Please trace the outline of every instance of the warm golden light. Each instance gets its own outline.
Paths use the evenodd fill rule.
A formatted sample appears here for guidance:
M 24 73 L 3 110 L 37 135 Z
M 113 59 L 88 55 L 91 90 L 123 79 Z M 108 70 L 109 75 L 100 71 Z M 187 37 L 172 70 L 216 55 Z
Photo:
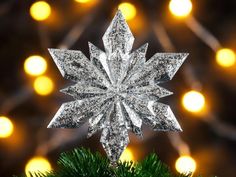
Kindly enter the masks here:
M 196 164 L 195 160 L 191 157 L 186 155 L 187 156 L 182 156 L 177 159 L 175 165 L 176 170 L 180 173 L 183 174 L 188 174 L 192 173 L 190 174 L 194 173 L 194 172 L 196 169 Z
M 224 49 L 219 49 L 216 53 L 216 60 L 217 64 L 223 67 L 231 67 L 231 66 L 235 65 L 236 61 L 236 56 L 233 50 L 226 48 L 222 48 Z
M 33 76 L 37 76 L 42 74 L 45 73 L 45 72 L 47 68 L 47 64 L 46 60 L 42 57 L 37 55 L 34 55 L 29 57 L 25 60 L 24 65 L 24 71 L 28 74 Z
M 32 17 L 34 19 L 38 21 L 42 21 L 47 19 L 50 16 L 51 12 L 51 8 L 49 4 L 47 2 L 43 1 L 38 1 L 34 3 L 33 3 L 30 8 L 30 14 Z
M 75 0 L 76 2 L 81 3 L 87 3 L 93 0 Z
M 182 104 L 185 109 L 191 112 L 198 112 L 202 111 L 205 105 L 205 99 L 202 93 L 201 93 L 197 91 L 191 90 L 193 91 L 190 91 L 184 94 L 183 98 L 182 99 Z
M 188 16 L 192 10 L 192 4 L 190 0 L 171 0 L 169 4 L 169 9 L 170 11 L 174 16 L 182 18 Z
M 46 158 L 38 156 L 34 157 L 28 161 L 25 167 L 25 172 L 27 177 L 35 177 L 37 176 L 36 173 L 41 172 L 39 173 L 45 174 L 52 169 L 50 163 Z M 29 174 L 31 173 L 32 175 Z
M 44 76 L 39 76 L 41 77 L 36 78 L 34 82 L 34 89 L 37 94 L 44 96 L 49 95 L 51 92 L 52 94 L 52 92 L 54 88 L 54 84 L 52 80 L 48 77 Z
M 126 2 L 122 2 L 124 3 L 119 4 L 118 9 L 121 10 L 122 13 L 126 20 L 130 20 L 134 18 L 135 17 L 137 12 L 136 13 L 136 8 L 133 4 Z
M 125 161 L 134 161 L 134 157 L 133 153 L 130 148 L 126 148 L 122 154 L 120 158 L 120 161 L 124 162 Z
M 6 138 L 12 135 L 14 128 L 14 127 L 10 119 L 4 116 L 1 116 L 0 119 L 0 138 Z

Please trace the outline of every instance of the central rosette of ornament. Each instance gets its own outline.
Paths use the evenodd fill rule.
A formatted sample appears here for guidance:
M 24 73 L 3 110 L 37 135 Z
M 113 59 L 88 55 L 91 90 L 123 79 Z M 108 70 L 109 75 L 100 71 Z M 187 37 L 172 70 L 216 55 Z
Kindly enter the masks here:
M 113 87 L 113 85 L 109 88 L 108 89 L 108 94 L 109 92 L 112 96 L 117 97 L 125 97 L 127 93 L 127 92 L 126 88 L 122 85 L 114 85 Z

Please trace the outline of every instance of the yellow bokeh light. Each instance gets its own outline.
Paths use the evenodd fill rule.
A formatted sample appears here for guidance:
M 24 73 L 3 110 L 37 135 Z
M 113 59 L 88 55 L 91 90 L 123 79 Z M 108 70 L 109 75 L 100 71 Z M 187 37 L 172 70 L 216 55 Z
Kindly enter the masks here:
M 24 65 L 24 71 L 28 74 L 33 76 L 37 76 L 42 74 L 45 73 L 45 72 L 47 68 L 47 64 L 46 60 L 42 57 L 37 55 L 34 55 L 29 57 L 25 60 Z
M 35 156 L 37 157 L 34 157 L 28 161 L 25 167 L 25 172 L 27 177 L 35 177 L 37 176 L 36 173 L 40 173 L 39 172 L 43 174 L 47 174 L 45 173 L 48 172 L 52 169 L 49 161 L 45 158 L 40 156 Z M 32 175 L 29 174 L 31 173 Z
M 126 161 L 134 161 L 134 157 L 133 153 L 130 148 L 126 148 L 123 152 L 119 160 L 123 162 Z
M 134 18 L 136 16 L 137 10 L 136 12 L 136 8 L 133 4 L 126 2 L 122 2 L 124 3 L 119 4 L 118 9 L 121 10 L 121 11 L 123 15 L 126 20 L 130 20 Z
M 192 173 L 190 174 L 194 173 L 194 172 L 196 169 L 196 163 L 194 159 L 192 157 L 185 155 L 186 156 L 182 156 L 177 159 L 175 165 L 176 170 L 180 173 L 183 174 L 188 174 Z
M 226 48 L 222 48 L 224 49 L 219 49 L 216 53 L 216 60 L 217 64 L 223 67 L 230 67 L 234 65 L 235 65 L 236 61 L 236 57 L 234 51 L 230 49 Z
M 198 112 L 202 111 L 205 105 L 205 98 L 202 93 L 201 93 L 197 91 L 191 90 L 193 91 L 190 91 L 184 94 L 183 98 L 182 99 L 182 104 L 185 109 L 191 112 Z
M 0 119 L 0 138 L 6 138 L 12 135 L 14 128 L 14 127 L 10 119 L 4 116 L 1 116 Z
M 54 84 L 53 82 L 49 77 L 45 76 L 41 76 L 37 78 L 36 78 L 34 82 L 34 89 L 37 94 L 44 96 L 49 95 L 51 92 L 52 94 L 52 92 L 54 88 Z
M 38 21 L 42 21 L 47 19 L 50 16 L 51 12 L 51 8 L 49 4 L 47 2 L 43 1 L 38 1 L 34 3 L 33 3 L 30 8 L 30 14 L 32 17 L 34 19 Z
M 93 0 L 75 0 L 76 2 L 81 3 L 87 3 Z
M 169 4 L 169 9 L 170 11 L 174 16 L 182 18 L 187 16 L 191 13 L 192 9 L 192 2 L 189 0 L 171 0 Z

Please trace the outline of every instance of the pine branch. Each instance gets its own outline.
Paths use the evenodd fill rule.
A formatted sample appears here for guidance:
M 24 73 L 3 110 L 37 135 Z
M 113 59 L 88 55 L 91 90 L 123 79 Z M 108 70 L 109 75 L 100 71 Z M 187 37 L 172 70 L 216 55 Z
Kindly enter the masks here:
M 34 174 L 34 177 L 93 177 L 189 177 L 192 175 L 182 175 L 178 174 L 176 175 L 172 174 L 169 168 L 164 164 L 160 161 L 156 154 L 152 154 L 146 157 L 143 161 L 138 163 L 130 162 L 119 162 L 117 168 L 114 168 L 109 165 L 109 161 L 107 158 L 103 157 L 97 152 L 93 153 L 89 150 L 82 148 L 78 149 L 75 149 L 70 152 L 62 153 L 58 161 L 58 170 L 52 171 L 46 174 L 38 173 Z

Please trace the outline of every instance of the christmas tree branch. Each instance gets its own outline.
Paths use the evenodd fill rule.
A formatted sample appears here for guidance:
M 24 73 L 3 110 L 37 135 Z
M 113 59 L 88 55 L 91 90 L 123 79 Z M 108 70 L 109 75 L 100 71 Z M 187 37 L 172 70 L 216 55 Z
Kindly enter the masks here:
M 46 174 L 40 173 L 40 172 L 32 174 L 32 177 L 91 177 L 189 177 L 192 175 L 182 175 L 178 174 L 176 175 L 172 174 L 169 168 L 164 164 L 160 161 L 156 154 L 151 154 L 142 161 L 137 163 L 131 162 L 119 162 L 116 168 L 110 166 L 109 160 L 97 152 L 93 153 L 89 150 L 82 148 L 78 149 L 75 149 L 69 152 L 62 153 L 58 161 L 58 169 L 54 171 L 49 172 Z

